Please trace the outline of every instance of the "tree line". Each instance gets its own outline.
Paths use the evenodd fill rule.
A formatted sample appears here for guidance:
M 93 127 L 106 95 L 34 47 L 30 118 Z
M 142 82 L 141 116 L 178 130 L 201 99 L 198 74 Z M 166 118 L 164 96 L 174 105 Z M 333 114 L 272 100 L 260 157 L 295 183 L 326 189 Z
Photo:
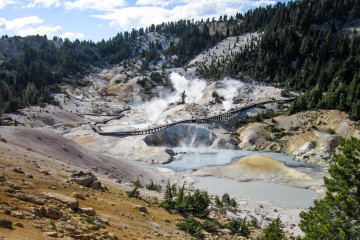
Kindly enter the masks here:
M 315 108 L 337 109 L 349 112 L 352 119 L 360 120 L 359 78 L 360 60 L 360 39 L 359 32 L 355 30 L 344 30 L 344 28 L 359 20 L 360 14 L 360 0 L 326 0 L 322 1 L 306 0 L 291 1 L 287 4 L 281 3 L 263 8 L 261 7 L 247 13 L 242 17 L 243 21 L 238 27 L 240 33 L 253 32 L 262 32 L 261 40 L 251 39 L 251 43 L 242 48 L 240 52 L 231 57 L 215 61 L 209 66 L 202 65 L 197 72 L 205 78 L 218 79 L 227 76 L 235 77 L 250 76 L 256 79 L 275 84 L 288 90 L 293 90 L 303 92 L 291 108 L 289 113 Z

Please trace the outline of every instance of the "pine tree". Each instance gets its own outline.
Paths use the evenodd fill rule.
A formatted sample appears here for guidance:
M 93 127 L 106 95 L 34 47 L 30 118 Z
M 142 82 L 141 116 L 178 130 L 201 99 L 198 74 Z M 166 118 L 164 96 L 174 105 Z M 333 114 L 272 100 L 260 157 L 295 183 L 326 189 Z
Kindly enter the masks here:
M 285 239 L 285 235 L 283 230 L 282 227 L 282 223 L 280 219 L 278 218 L 276 219 L 275 219 L 265 227 L 264 231 L 262 236 L 257 239 L 260 240 L 281 240 Z
M 165 191 L 164 195 L 164 199 L 162 203 L 161 202 L 160 206 L 168 210 L 174 209 L 173 208 L 172 193 L 171 184 L 170 186 L 170 181 L 168 180 Z
M 319 201 L 315 201 L 315 206 L 310 208 L 309 212 L 302 212 L 300 215 L 302 219 L 300 226 L 306 235 L 304 239 L 360 239 L 360 149 L 360 140 L 352 137 L 351 139 L 340 139 L 340 143 L 338 149 L 340 153 L 334 154 L 332 164 L 329 170 L 330 178 L 324 178 L 327 191 L 325 198 Z
M 187 96 L 185 90 L 181 93 L 181 104 L 185 104 L 185 100 Z
M 182 212 L 184 211 L 183 201 L 184 199 L 184 194 L 185 182 L 182 187 L 179 190 L 177 195 L 177 199 L 176 199 L 174 207 L 177 211 L 181 213 Z

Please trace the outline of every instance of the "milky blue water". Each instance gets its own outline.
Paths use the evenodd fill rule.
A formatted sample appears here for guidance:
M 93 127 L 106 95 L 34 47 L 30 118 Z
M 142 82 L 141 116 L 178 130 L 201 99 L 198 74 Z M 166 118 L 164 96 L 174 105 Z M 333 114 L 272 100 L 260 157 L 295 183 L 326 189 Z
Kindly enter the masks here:
M 263 203 L 269 203 L 275 206 L 294 208 L 307 208 L 312 205 L 315 198 L 315 192 L 311 190 L 292 187 L 266 182 L 236 182 L 225 178 L 207 177 L 198 177 L 194 187 L 205 190 L 211 193 L 221 196 L 225 193 L 229 193 L 231 197 Z M 203 148 L 178 148 L 172 148 L 178 155 L 177 159 L 168 164 L 161 165 L 161 166 L 179 171 L 185 171 L 190 169 L 211 166 L 226 165 L 239 158 L 252 155 L 259 155 L 273 158 L 289 167 L 294 168 L 299 171 L 306 173 L 315 178 L 322 177 L 321 168 L 317 165 L 295 160 L 290 156 L 280 153 L 236 150 Z
M 262 182 L 236 182 L 225 178 L 207 177 L 199 177 L 197 182 L 194 185 L 195 188 L 205 190 L 216 195 L 221 196 L 225 193 L 227 193 L 231 196 L 239 200 L 248 200 L 280 207 L 297 208 L 307 208 L 313 205 L 315 197 L 315 193 L 311 190 L 292 187 L 272 183 Z
M 242 157 L 253 155 L 259 155 L 273 158 L 283 163 L 287 166 L 295 169 L 302 172 L 306 173 L 315 178 L 319 178 L 320 169 L 317 165 L 295 160 L 290 156 L 280 153 L 268 152 L 248 151 L 238 150 L 222 149 L 200 148 L 182 148 L 178 147 L 173 149 L 176 153 L 180 154 L 178 159 L 167 164 L 162 165 L 162 167 L 170 168 L 179 171 L 184 171 L 195 168 L 210 166 L 214 166 L 225 165 L 229 164 L 233 161 Z

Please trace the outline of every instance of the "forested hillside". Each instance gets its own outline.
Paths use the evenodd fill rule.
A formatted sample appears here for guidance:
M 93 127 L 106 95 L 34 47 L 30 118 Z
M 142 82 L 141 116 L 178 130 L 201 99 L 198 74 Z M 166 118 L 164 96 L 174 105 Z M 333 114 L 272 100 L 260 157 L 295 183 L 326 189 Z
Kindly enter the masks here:
M 233 57 L 221 61 L 215 62 L 209 67 L 204 66 L 197 72 L 206 78 L 217 79 L 227 76 L 239 77 L 245 75 L 270 83 L 276 83 L 288 90 L 296 90 L 306 93 L 298 98 L 290 110 L 290 113 L 317 107 L 321 108 L 336 109 L 348 111 L 353 119 L 360 119 L 360 87 L 359 83 L 360 55 L 360 38 L 357 30 L 360 26 L 360 0 L 328 0 L 322 1 L 304 0 L 291 2 L 287 4 L 279 4 L 265 8 L 260 8 L 247 12 L 243 18 L 243 22 L 239 28 L 239 33 L 258 31 L 263 33 L 261 40 L 258 45 L 252 43 Z
M 169 66 L 183 66 L 186 62 L 206 48 L 225 38 L 218 33 L 213 36 L 209 35 L 209 28 L 203 22 L 195 22 L 188 20 L 182 20 L 158 25 L 153 24 L 149 27 L 117 34 L 114 38 L 96 43 L 89 41 L 82 41 L 76 40 L 72 42 L 67 39 L 64 40 L 56 37 L 49 42 L 45 37 L 35 36 L 25 38 L 2 36 L 0 46 L 7 46 L 8 48 L 3 47 L 1 51 L 8 52 L 14 48 L 17 52 L 9 56 L 4 53 L 0 55 L 4 58 L 0 63 L 0 112 L 11 112 L 21 107 L 52 101 L 49 93 L 59 91 L 58 85 L 64 82 L 81 83 L 75 80 L 93 69 L 92 67 L 103 67 L 112 64 L 122 64 L 126 66 L 131 59 L 139 59 L 142 63 L 142 70 L 151 70 L 151 66 L 155 65 L 165 56 Z M 161 34 L 167 38 L 172 36 L 179 41 L 170 43 L 168 48 L 163 49 L 161 43 L 149 40 L 147 34 L 154 32 Z M 148 48 L 143 47 L 145 41 Z M 172 59 L 173 54 L 177 57 Z M 29 44 L 35 42 L 39 44 Z
M 76 80 L 96 67 L 102 67 L 114 64 L 122 64 L 126 66 L 135 61 L 141 61 L 141 71 L 151 71 L 155 65 L 161 63 L 163 68 L 184 66 L 198 54 L 227 37 L 257 31 L 262 33 L 260 42 L 254 41 L 239 52 L 222 60 L 215 61 L 209 66 L 199 66 L 197 73 L 207 79 L 220 79 L 226 76 L 236 77 L 249 76 L 261 81 L 278 84 L 288 90 L 297 90 L 305 93 L 295 102 L 290 111 L 291 113 L 311 108 L 333 108 L 348 111 L 353 119 L 360 119 L 360 87 L 359 83 L 360 49 L 360 35 L 355 29 L 360 27 L 360 0 L 300 0 L 287 3 L 279 3 L 273 6 L 251 10 L 244 14 L 239 13 L 234 16 L 221 16 L 218 20 L 212 19 L 197 21 L 183 20 L 161 24 L 117 34 L 114 38 L 96 43 L 89 41 L 71 41 L 54 37 L 51 41 L 39 36 L 29 37 L 42 43 L 35 47 L 23 40 L 16 57 L 5 56 L 0 65 L 0 112 L 11 112 L 20 107 L 52 101 L 49 93 L 59 91 L 59 85 L 64 82 L 79 84 L 87 84 Z M 165 47 L 158 41 L 153 41 L 148 37 L 149 33 L 155 33 L 164 37 L 169 44 Z M 3 37 L 0 41 L 9 45 L 18 42 L 20 37 Z

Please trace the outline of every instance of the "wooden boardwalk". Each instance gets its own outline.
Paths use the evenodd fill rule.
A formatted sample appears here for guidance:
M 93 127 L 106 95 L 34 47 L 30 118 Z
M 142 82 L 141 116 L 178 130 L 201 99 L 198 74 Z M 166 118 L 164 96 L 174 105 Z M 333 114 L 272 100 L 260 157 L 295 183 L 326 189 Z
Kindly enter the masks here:
M 100 123 L 104 124 L 111 120 L 89 124 L 93 131 L 100 135 L 109 136 L 123 136 L 140 135 L 144 135 L 154 133 L 175 125 L 185 123 L 207 123 L 215 121 L 220 121 L 225 122 L 229 120 L 237 115 L 241 112 L 248 109 L 260 106 L 269 103 L 277 102 L 276 103 L 293 101 L 296 98 L 289 98 L 291 99 L 272 100 L 268 100 L 250 104 L 246 106 L 227 112 L 204 118 L 186 119 L 168 124 L 157 126 L 151 128 L 140 130 L 129 131 L 109 132 L 104 132 L 96 125 Z M 122 117 L 121 115 L 116 118 Z

